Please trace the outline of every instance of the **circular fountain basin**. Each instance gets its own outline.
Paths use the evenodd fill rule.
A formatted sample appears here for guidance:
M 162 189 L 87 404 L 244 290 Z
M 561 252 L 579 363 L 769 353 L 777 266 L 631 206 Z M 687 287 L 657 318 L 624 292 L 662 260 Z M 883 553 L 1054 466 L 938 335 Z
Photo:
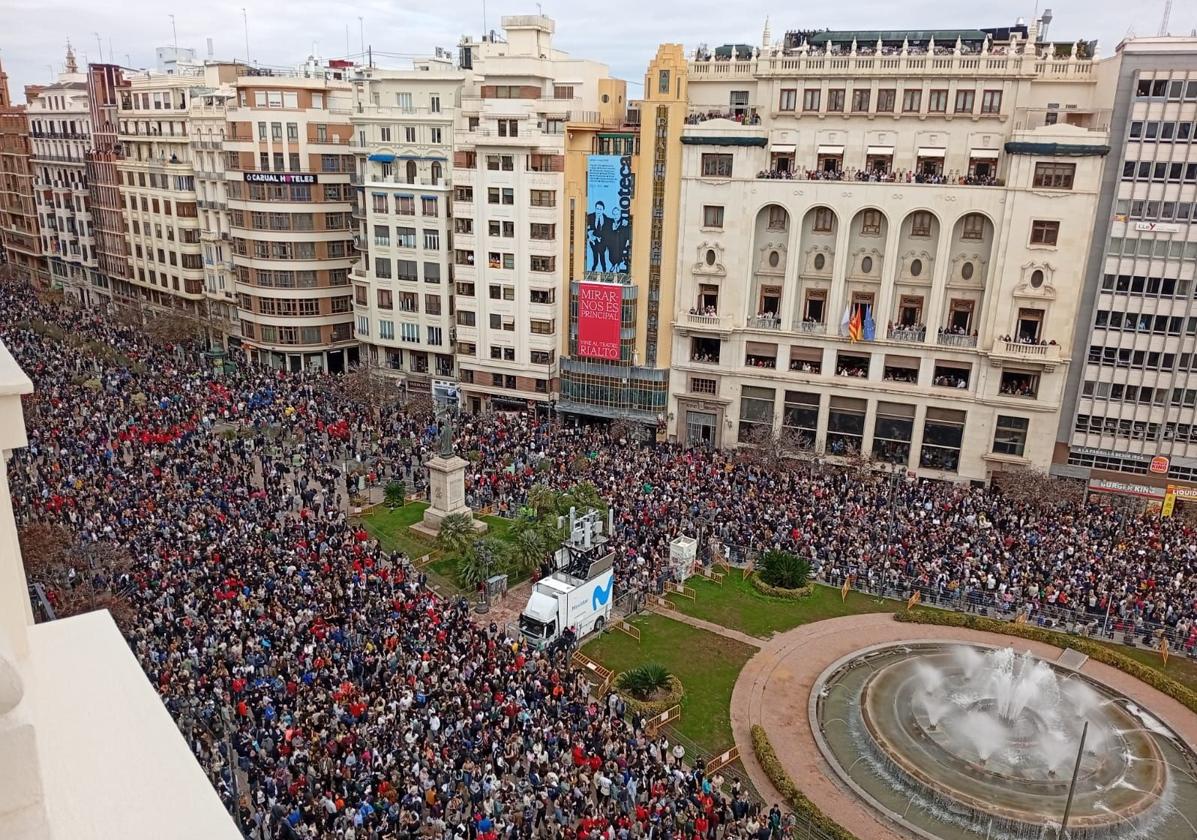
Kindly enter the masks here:
M 1069 821 L 1070 838 L 1191 838 L 1197 792 L 1193 774 L 1197 764 L 1192 752 L 1163 725 L 1124 698 L 1074 672 L 1011 649 L 924 642 L 869 649 L 832 665 L 819 679 L 811 704 L 812 723 L 822 750 L 840 776 L 876 807 L 920 836 L 947 839 L 979 837 L 1018 839 L 1052 837 L 1065 809 L 1083 729 L 1087 729 Z

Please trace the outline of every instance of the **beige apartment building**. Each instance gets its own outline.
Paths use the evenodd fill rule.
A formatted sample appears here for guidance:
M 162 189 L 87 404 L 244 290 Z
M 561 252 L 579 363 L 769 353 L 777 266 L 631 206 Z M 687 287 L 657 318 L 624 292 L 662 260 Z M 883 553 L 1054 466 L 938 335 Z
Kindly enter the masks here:
M 354 211 L 358 224 L 355 239 L 360 259 L 352 271 L 356 338 L 361 344 L 365 363 L 407 391 L 432 394 L 441 403 L 457 400 L 456 371 L 452 341 L 452 253 L 450 220 L 454 129 L 465 74 L 446 55 L 416 62 L 412 70 L 357 68 L 354 79 L 353 148 L 358 163 L 358 187 Z
M 562 342 L 563 222 L 566 124 L 584 115 L 626 108 L 623 83 L 610 79 L 606 65 L 572 57 L 553 47 L 554 20 L 541 15 L 503 17 L 503 34 L 460 42 L 459 64 L 467 75 L 456 128 L 453 173 L 453 257 L 456 348 L 461 390 L 469 410 L 513 408 L 546 405 L 558 387 L 558 352 Z
M 1050 465 L 1068 369 L 1074 359 L 1072 328 L 1080 296 L 1108 136 L 1109 110 L 1101 99 L 1090 43 L 1046 43 L 1034 24 L 987 30 L 789 33 L 775 44 L 766 29 L 760 48 L 732 45 L 696 55 L 687 67 L 690 112 L 682 138 L 681 209 L 669 432 L 681 443 L 723 446 L 777 439 L 784 446 L 827 458 L 869 457 L 927 477 L 980 481 L 1005 468 Z
M 341 371 L 358 362 L 358 347 L 353 335 L 353 295 L 348 274 L 356 259 L 351 218 L 355 161 L 351 148 L 353 93 L 344 71 L 321 67 L 313 61 L 293 74 L 246 75 L 235 80 L 236 98 L 229 106 L 224 148 L 231 245 L 241 330 L 241 346 L 249 358 L 278 368 Z
M 86 308 L 101 307 L 107 304 L 110 294 L 108 280 L 99 270 L 88 195 L 86 156 L 91 147 L 91 118 L 86 74 L 79 72 L 73 50 L 68 46 L 64 71 L 50 85 L 29 89 L 27 110 L 30 127 L 31 159 L 40 232 L 52 283 L 61 288 L 70 299 Z
M 191 99 L 189 136 L 195 174 L 195 185 L 203 262 L 205 299 L 204 326 L 210 346 L 227 349 L 240 347 L 240 322 L 237 309 L 236 278 L 232 257 L 230 213 L 227 200 L 225 140 L 229 107 L 235 101 L 236 93 L 232 84 L 222 84 L 218 87 L 195 89 Z

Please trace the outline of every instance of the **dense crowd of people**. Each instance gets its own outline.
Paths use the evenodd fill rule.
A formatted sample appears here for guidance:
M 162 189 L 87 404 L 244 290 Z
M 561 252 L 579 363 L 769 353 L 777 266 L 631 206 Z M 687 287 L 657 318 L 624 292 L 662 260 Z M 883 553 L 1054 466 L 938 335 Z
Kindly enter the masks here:
M 618 699 L 598 703 L 566 661 L 520 644 L 499 627 L 474 624 L 467 602 L 435 597 L 403 556 L 388 553 L 348 520 L 349 463 L 368 464 L 380 482 L 395 477 L 419 489 L 439 431 L 436 417 L 375 410 L 348 397 L 332 376 L 241 367 L 221 373 L 189 350 L 155 345 L 137 330 L 40 300 L 23 287 L 0 285 L 0 338 L 36 383 L 26 406 L 30 446 L 15 455 L 8 470 L 18 519 L 66 524 L 82 543 L 109 542 L 126 547 L 133 561 L 126 583 L 136 616 L 125 635 L 216 787 L 254 838 L 510 837 L 776 839 L 782 819 L 681 763 L 675 744 L 650 735 Z M 1197 538 L 1181 519 L 1142 518 L 1090 503 L 1052 512 L 979 488 L 740 457 L 734 453 L 636 441 L 617 426 L 569 427 L 528 413 L 462 417 L 455 447 L 470 456 L 466 492 L 471 506 L 517 511 L 534 485 L 591 481 L 615 510 L 618 590 L 657 590 L 669 580 L 668 543 L 686 533 L 736 558 L 775 546 L 804 554 L 822 579 L 895 595 L 919 586 L 929 600 L 1033 614 L 1067 608 L 1133 628 L 1164 624 L 1180 646 L 1197 642 Z

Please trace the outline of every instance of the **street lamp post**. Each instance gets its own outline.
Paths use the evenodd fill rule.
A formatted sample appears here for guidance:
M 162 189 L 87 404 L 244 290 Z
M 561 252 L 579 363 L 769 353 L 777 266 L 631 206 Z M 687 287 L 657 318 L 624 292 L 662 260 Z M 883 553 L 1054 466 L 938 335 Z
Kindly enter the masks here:
M 1086 719 L 1082 732 L 1076 759 L 1059 831 L 1057 835 L 1057 840 L 1066 840 L 1067 834 L 1067 829 L 1073 802 L 1074 795 L 1082 760 L 1089 724 Z

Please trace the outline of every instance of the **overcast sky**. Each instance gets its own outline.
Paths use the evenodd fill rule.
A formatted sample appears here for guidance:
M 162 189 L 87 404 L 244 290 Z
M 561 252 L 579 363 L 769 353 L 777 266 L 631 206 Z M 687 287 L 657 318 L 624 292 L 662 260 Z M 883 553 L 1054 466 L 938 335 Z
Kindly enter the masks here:
M 513 0 L 438 0 L 435 13 L 413 10 L 411 0 L 359 0 L 354 4 L 325 0 L 207 0 L 174 3 L 170 0 L 120 0 L 104 3 L 55 0 L 0 0 L 0 60 L 9 74 L 13 100 L 23 101 L 23 85 L 48 82 L 62 68 L 67 38 L 74 44 L 81 65 L 102 58 L 139 68 L 154 66 L 154 48 L 173 44 L 170 14 L 175 13 L 179 47 L 194 47 L 200 56 L 206 55 L 206 38 L 213 38 L 215 58 L 245 58 L 242 3 L 247 10 L 251 59 L 264 64 L 288 66 L 300 63 L 315 47 L 323 58 L 345 56 L 359 53 L 362 39 L 380 53 L 427 55 L 436 46 L 453 48 L 463 33 L 477 35 L 485 26 L 498 29 L 501 15 L 535 13 L 537 4 Z M 759 43 L 767 14 L 775 40 L 788 29 L 931 29 L 1002 26 L 1035 14 L 1035 4 L 991 1 L 955 2 L 859 0 L 843 7 L 818 11 L 806 3 L 771 0 L 603 0 L 592 2 L 543 0 L 543 12 L 557 20 L 556 46 L 575 55 L 608 63 L 614 74 L 636 83 L 629 93 L 637 97 L 645 66 L 659 42 L 682 42 L 689 52 L 696 44 Z M 1100 56 L 1112 55 L 1114 46 L 1130 32 L 1153 36 L 1159 25 L 1165 0 L 1047 0 L 1055 16 L 1048 35 L 1052 40 L 1099 39 Z M 1170 27 L 1172 34 L 1188 34 L 1197 24 L 1197 1 L 1175 0 Z M 405 58 L 384 56 L 377 62 L 385 66 L 405 66 Z

